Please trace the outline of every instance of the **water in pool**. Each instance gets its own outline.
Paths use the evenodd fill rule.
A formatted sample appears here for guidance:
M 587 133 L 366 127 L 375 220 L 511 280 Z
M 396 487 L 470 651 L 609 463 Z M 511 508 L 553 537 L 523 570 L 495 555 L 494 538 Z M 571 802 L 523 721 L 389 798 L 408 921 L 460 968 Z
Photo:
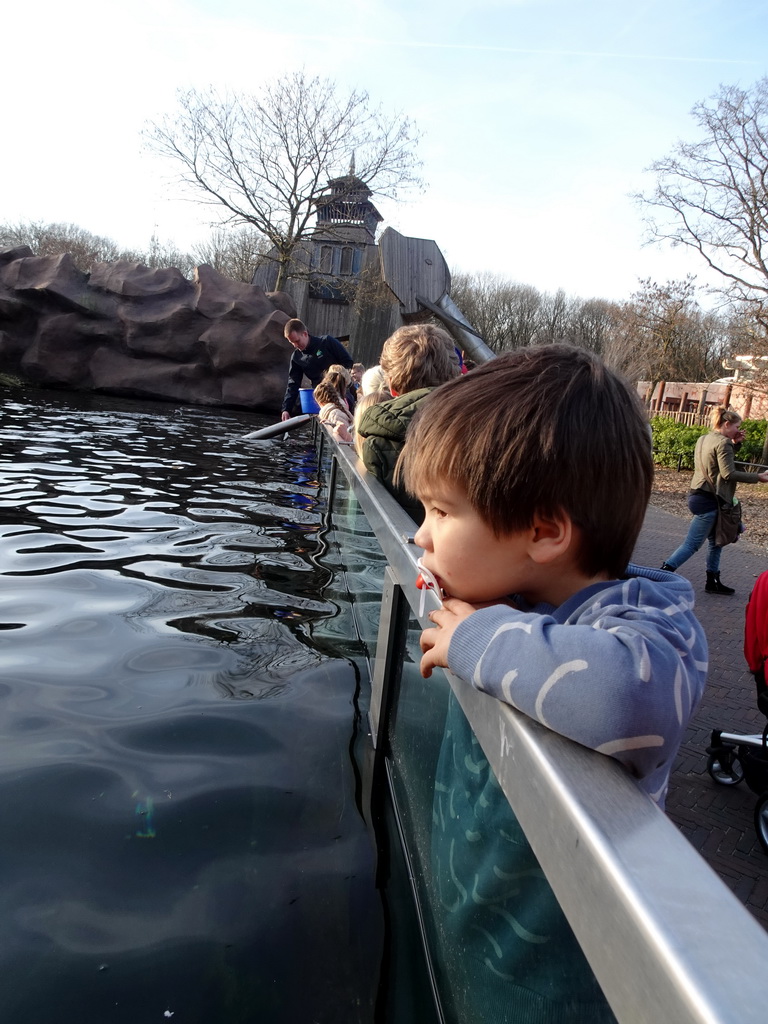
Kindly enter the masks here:
M 242 435 L 267 421 L 247 414 L 3 388 L 0 441 L 0 1021 L 27 1024 L 302 1022 L 374 1021 L 385 917 L 373 883 L 375 854 L 358 806 L 358 775 L 351 753 L 358 733 L 361 660 L 353 637 L 338 625 L 344 590 L 326 552 L 325 511 L 319 495 L 314 452 L 305 434 L 280 442 L 243 443 Z

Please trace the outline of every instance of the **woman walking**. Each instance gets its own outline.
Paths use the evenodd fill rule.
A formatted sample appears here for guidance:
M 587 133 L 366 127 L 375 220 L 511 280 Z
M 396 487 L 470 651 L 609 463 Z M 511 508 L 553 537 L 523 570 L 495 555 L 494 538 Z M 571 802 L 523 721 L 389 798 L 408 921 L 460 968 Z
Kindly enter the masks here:
M 706 564 L 706 593 L 733 595 L 734 589 L 723 584 L 720 579 L 720 562 L 722 547 L 715 544 L 715 531 L 719 502 L 732 505 L 737 482 L 747 483 L 768 482 L 768 470 L 758 474 L 735 469 L 734 445 L 742 442 L 745 435 L 741 429 L 742 417 L 722 405 L 713 410 L 711 432 L 699 438 L 696 444 L 694 462 L 695 466 L 687 504 L 693 516 L 686 538 L 662 565 L 662 569 L 674 572 L 685 562 L 708 540 L 709 546 Z

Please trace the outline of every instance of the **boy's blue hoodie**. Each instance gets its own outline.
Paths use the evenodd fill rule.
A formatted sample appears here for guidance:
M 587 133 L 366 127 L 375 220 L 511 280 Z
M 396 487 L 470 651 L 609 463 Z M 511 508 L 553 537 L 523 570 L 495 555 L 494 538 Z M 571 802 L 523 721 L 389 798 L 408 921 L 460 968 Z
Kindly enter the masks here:
M 672 765 L 686 728 L 702 694 L 708 667 L 704 631 L 694 616 L 691 583 L 673 574 L 631 565 L 625 579 L 595 584 L 579 592 L 558 608 L 541 606 L 520 612 L 504 605 L 481 609 L 460 624 L 449 645 L 448 666 L 458 677 L 514 706 L 554 731 L 619 760 L 654 801 L 663 806 Z M 458 1020 L 517 1021 L 553 1024 L 613 1021 L 612 1015 L 526 839 L 458 705 L 452 697 L 436 775 L 432 859 L 438 963 L 451 965 L 445 979 Z

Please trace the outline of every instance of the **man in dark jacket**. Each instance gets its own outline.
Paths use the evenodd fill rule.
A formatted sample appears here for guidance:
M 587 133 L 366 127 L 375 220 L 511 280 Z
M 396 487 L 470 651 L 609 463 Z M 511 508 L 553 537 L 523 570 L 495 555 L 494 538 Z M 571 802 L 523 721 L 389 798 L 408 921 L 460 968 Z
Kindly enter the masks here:
M 309 335 L 306 327 L 301 320 L 295 318 L 287 321 L 284 328 L 284 336 L 294 349 L 289 368 L 288 382 L 282 406 L 282 420 L 288 420 L 293 414 L 293 410 L 303 378 L 306 374 L 314 388 L 319 383 L 328 367 L 334 364 L 340 364 L 348 369 L 352 368 L 353 360 L 351 355 L 339 340 L 328 335 L 321 338 Z

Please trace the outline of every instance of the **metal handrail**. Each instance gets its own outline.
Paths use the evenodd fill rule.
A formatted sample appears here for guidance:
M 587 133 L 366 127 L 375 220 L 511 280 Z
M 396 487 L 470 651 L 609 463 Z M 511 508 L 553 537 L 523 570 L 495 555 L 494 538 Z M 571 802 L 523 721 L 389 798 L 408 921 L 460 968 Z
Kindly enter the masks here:
M 448 679 L 618 1020 L 624 1024 L 656 1024 L 660 1021 L 696 1024 L 763 1022 L 768 1004 L 768 936 L 669 820 L 613 760 L 563 738 L 446 672 Z M 420 593 L 415 587 L 417 550 L 413 544 L 414 523 L 386 490 L 367 473 L 351 449 L 337 445 L 328 434 L 329 449 L 355 495 L 389 563 L 390 572 L 417 617 Z M 381 631 L 375 659 L 380 665 L 387 655 Z M 373 688 L 381 683 L 381 673 L 374 669 Z M 427 601 L 436 608 L 436 598 L 430 594 Z M 381 698 L 373 691 L 372 706 Z

